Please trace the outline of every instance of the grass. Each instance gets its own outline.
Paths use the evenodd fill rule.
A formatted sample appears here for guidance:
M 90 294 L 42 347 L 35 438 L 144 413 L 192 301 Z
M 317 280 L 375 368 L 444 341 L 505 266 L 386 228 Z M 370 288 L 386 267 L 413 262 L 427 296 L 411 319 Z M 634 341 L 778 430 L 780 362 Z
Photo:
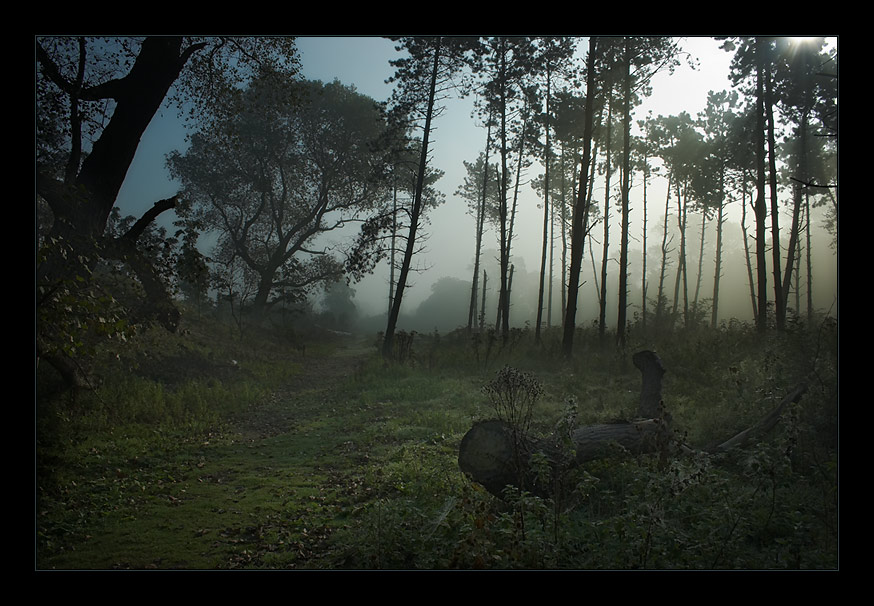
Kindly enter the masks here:
M 837 560 L 836 338 L 832 329 L 757 337 L 744 329 L 703 330 L 673 335 L 657 343 L 637 339 L 625 354 L 594 347 L 597 337 L 581 330 L 577 342 L 582 353 L 571 364 L 557 358 L 554 333 L 547 332 L 544 346 L 534 346 L 528 333 L 520 330 L 510 346 L 489 351 L 461 334 L 416 336 L 412 361 L 386 365 L 366 342 L 310 337 L 303 355 L 298 334 L 253 331 L 242 340 L 230 338 L 206 318 L 179 335 L 149 334 L 103 361 L 104 383 L 95 393 L 37 398 L 35 567 L 39 569 L 634 568 L 836 568 Z M 690 444 L 701 446 L 729 437 L 758 419 L 802 377 L 812 382 L 809 392 L 767 439 L 730 455 L 677 457 L 666 468 L 653 458 L 619 455 L 573 471 L 565 482 L 574 489 L 561 501 L 510 492 L 499 500 L 462 475 L 457 466 L 459 442 L 474 421 L 494 415 L 481 389 L 505 363 L 534 374 L 545 388 L 534 409 L 533 430 L 548 434 L 562 416 L 569 397 L 577 401 L 580 424 L 627 418 L 636 410 L 641 378 L 630 362 L 630 352 L 655 347 L 666 365 L 664 399 Z

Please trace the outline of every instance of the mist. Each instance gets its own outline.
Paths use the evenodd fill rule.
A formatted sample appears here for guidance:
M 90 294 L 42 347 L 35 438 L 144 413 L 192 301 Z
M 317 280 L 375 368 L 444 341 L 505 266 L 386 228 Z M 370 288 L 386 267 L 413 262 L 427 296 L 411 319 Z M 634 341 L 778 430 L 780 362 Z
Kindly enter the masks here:
M 839 393 L 838 58 L 836 37 L 500 36 L 292 37 L 291 36 L 38 36 L 35 40 L 35 569 L 61 570 L 837 570 L 839 566 Z
M 432 164 L 445 173 L 436 186 L 447 196 L 444 204 L 429 212 L 423 251 L 416 256 L 422 271 L 416 272 L 404 295 L 401 326 L 418 331 L 449 331 L 467 325 L 476 221 L 455 193 L 464 178 L 462 161 L 474 161 L 485 143 L 485 127 L 472 118 L 473 98 L 448 100 L 446 111 L 435 123 Z M 728 76 L 730 57 L 711 37 L 690 37 L 682 39 L 681 47 L 696 60 L 697 70 L 683 62 L 673 73 L 659 73 L 652 81 L 652 94 L 633 110 L 634 132 L 640 133 L 636 121 L 646 116 L 675 115 L 685 111 L 694 116 L 704 108 L 708 92 L 732 89 Z M 510 324 L 517 327 L 532 326 L 536 320 L 543 214 L 542 201 L 529 183 L 544 173 L 542 164 L 537 162 L 523 173 L 511 262 L 515 268 L 511 298 Z M 740 224 L 740 202 L 727 205 L 718 320 L 753 321 Z M 823 312 L 837 306 L 837 255 L 832 236 L 825 232 L 824 209 L 813 210 L 813 298 L 815 308 Z M 369 332 L 383 324 L 388 302 L 389 269 L 386 262 L 355 287 L 354 301 L 363 323 L 357 328 Z M 630 318 L 641 310 L 642 183 L 637 175 L 631 189 L 629 272 Z M 599 225 L 585 245 L 578 316 L 582 325 L 598 319 L 597 273 L 601 270 L 601 234 Z M 658 175 L 648 183 L 648 298 L 653 299 L 660 262 L 658 249 L 667 182 Z M 318 57 L 320 73 L 347 74 L 362 91 L 377 91 L 381 88 L 355 74 L 358 68 L 332 65 L 331 54 L 323 52 L 334 40 L 305 38 L 300 45 L 304 55 L 304 69 L 308 74 L 306 56 Z M 483 267 L 492 279 L 487 294 L 486 324 L 493 324 L 497 303 L 497 233 L 487 229 L 484 235 Z M 704 307 L 712 297 L 716 234 L 711 218 L 705 241 L 699 300 Z M 607 321 L 615 326 L 619 227 L 615 219 L 611 228 L 611 259 L 608 265 Z M 561 277 L 559 227 L 553 222 L 553 291 L 552 326 L 561 325 Z M 700 214 L 692 213 L 689 219 L 689 265 L 697 274 Z M 595 204 L 603 205 L 604 187 L 602 175 L 593 183 Z M 668 282 L 676 277 L 676 250 L 668 257 Z M 428 314 L 438 301 L 454 307 L 430 319 Z M 382 48 L 384 41 L 364 39 L 365 47 Z M 674 201 L 668 218 L 673 233 L 676 221 Z M 783 212 L 783 225 L 789 225 L 789 210 Z M 353 41 L 340 40 L 342 49 Z M 753 220 L 748 212 L 747 231 Z
M 467 324 L 466 302 L 457 312 L 441 314 L 437 323 L 420 317 L 418 310 L 425 301 L 446 296 L 450 277 L 456 281 L 454 290 L 464 290 L 458 282 L 471 283 L 475 222 L 464 203 L 455 194 L 464 177 L 463 161 L 474 161 L 485 145 L 485 126 L 474 116 L 474 96 L 448 98 L 434 124 L 429 165 L 444 173 L 435 186 L 445 197 L 445 202 L 428 213 L 419 238 L 422 250 L 416 254 L 416 270 L 403 296 L 402 323 L 410 330 L 451 330 Z M 651 83 L 652 91 L 632 112 L 633 133 L 640 134 L 637 121 L 649 116 L 669 116 L 687 112 L 693 117 L 704 109 L 709 92 L 733 89 L 728 76 L 731 53 L 719 48 L 721 43 L 711 37 L 681 37 L 679 46 L 689 57 L 672 72 L 657 73 Z M 378 37 L 303 37 L 296 39 L 303 77 L 329 82 L 335 79 L 378 101 L 386 101 L 392 93 L 387 80 L 394 73 L 389 61 L 401 57 L 390 40 Z M 520 328 L 535 322 L 541 249 L 542 201 L 529 183 L 543 174 L 543 165 L 537 161 L 522 173 L 517 224 L 511 252 L 515 269 L 510 318 L 512 325 Z M 155 172 L 166 172 L 152 148 L 185 150 L 184 131 L 169 110 L 153 119 L 119 196 L 119 208 L 134 215 L 158 196 L 169 195 L 180 186 L 169 177 L 164 182 L 154 179 Z M 734 255 L 740 254 L 740 203 L 728 204 L 720 320 L 750 320 L 752 312 L 745 298 L 749 288 L 742 259 Z M 837 289 L 837 254 L 823 230 L 823 211 L 815 208 L 812 253 L 815 308 L 825 311 L 835 304 Z M 385 262 L 353 287 L 357 318 L 368 320 L 356 328 L 371 332 L 388 307 L 389 269 Z M 642 185 L 636 175 L 631 190 L 629 277 L 631 315 L 641 307 L 640 282 Z M 598 293 L 590 255 L 600 272 L 601 255 L 600 232 L 587 241 L 578 313 L 586 322 L 598 317 Z M 660 239 L 656 226 L 663 218 L 663 201 L 667 184 L 664 176 L 654 176 L 648 186 L 649 248 Z M 715 231 L 711 224 L 705 244 L 705 258 L 699 299 L 712 296 Z M 553 325 L 561 325 L 561 274 L 558 234 L 553 232 Z M 617 247 L 612 245 L 608 267 L 608 318 L 615 318 Z M 689 265 L 697 270 L 697 233 L 690 228 Z M 651 288 L 658 268 L 657 251 L 649 250 L 648 275 Z M 482 256 L 493 286 L 497 286 L 497 268 L 487 266 L 497 257 L 494 252 Z M 603 175 L 594 180 L 594 204 L 603 206 Z M 497 233 L 487 229 L 483 238 L 484 248 L 497 248 Z M 577 61 L 583 61 L 586 37 L 578 41 Z M 200 242 L 205 255 L 211 253 L 208 233 Z M 610 240 L 618 244 L 618 225 L 614 219 Z M 487 292 L 487 305 L 497 306 L 496 292 Z M 311 303 L 319 307 L 322 293 L 311 293 Z M 160 220 L 169 228 L 174 218 L 170 212 Z M 673 280 L 677 258 L 673 258 L 667 275 Z M 689 224 L 695 226 L 701 219 L 693 213 Z M 494 323 L 493 313 L 486 313 L 486 321 Z M 353 227 L 342 238 L 354 238 Z M 784 212 L 784 225 L 788 223 L 788 211 Z M 748 231 L 753 220 L 748 216 Z

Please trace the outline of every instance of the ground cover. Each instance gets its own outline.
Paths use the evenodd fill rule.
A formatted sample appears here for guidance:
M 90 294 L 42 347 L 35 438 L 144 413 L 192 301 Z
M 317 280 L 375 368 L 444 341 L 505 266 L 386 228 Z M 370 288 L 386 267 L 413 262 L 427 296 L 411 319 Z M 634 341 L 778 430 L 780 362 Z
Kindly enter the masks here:
M 144 340 L 135 353 L 137 371 L 123 379 L 113 375 L 93 394 L 37 400 L 35 565 L 39 569 L 638 568 L 837 568 L 836 339 L 805 331 L 763 340 L 744 330 L 703 331 L 664 341 L 660 353 L 668 369 L 664 397 L 688 443 L 703 445 L 749 425 L 800 379 L 812 381 L 809 393 L 768 439 L 728 456 L 678 456 L 668 464 L 623 453 L 572 472 L 566 497 L 551 499 L 510 491 L 499 500 L 462 475 L 457 464 L 459 442 L 474 421 L 495 415 L 481 388 L 504 364 L 525 369 L 545 386 L 533 418 L 533 430 L 547 434 L 573 409 L 578 424 L 625 418 L 636 409 L 640 378 L 627 356 L 589 344 L 573 363 L 563 363 L 523 332 L 489 352 L 463 333 L 416 336 L 410 359 L 388 364 L 377 353 L 373 338 L 322 334 L 306 344 L 275 333 L 240 341 L 219 337 L 208 322 L 185 335 Z

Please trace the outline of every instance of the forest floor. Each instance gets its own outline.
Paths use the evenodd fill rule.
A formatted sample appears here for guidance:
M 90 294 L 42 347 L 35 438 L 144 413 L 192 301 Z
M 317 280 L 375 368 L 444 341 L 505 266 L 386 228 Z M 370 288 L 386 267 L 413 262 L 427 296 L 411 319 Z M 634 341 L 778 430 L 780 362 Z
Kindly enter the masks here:
M 105 384 L 92 394 L 37 399 L 35 570 L 413 569 L 480 568 L 835 568 L 837 559 L 836 350 L 819 330 L 763 341 L 751 331 L 716 331 L 674 336 L 660 347 L 667 370 L 665 400 L 689 444 L 704 444 L 733 435 L 764 415 L 813 365 L 818 381 L 772 437 L 731 457 L 680 457 L 665 470 L 654 460 L 623 455 L 581 468 L 574 504 L 556 503 L 522 494 L 505 504 L 459 473 L 458 456 L 461 439 L 476 421 L 494 416 L 482 388 L 505 363 L 526 370 L 545 388 L 534 413 L 533 431 L 550 433 L 575 401 L 578 425 L 627 418 L 637 407 L 641 376 L 625 356 L 582 344 L 578 363 L 561 362 L 548 344 L 536 347 L 522 331 L 506 348 L 462 334 L 416 336 L 408 359 L 386 364 L 371 338 L 326 332 L 308 335 L 275 331 L 241 336 L 206 320 L 177 335 L 146 336 L 126 353 L 109 355 Z
M 122 443 L 138 441 L 136 435 L 120 435 L 112 442 L 76 444 L 75 451 L 88 451 L 77 478 L 63 482 L 55 494 L 40 494 L 38 515 L 48 522 L 40 528 L 36 560 L 37 569 L 123 569 L 279 567 L 317 567 L 327 548 L 319 547 L 330 534 L 338 498 L 332 497 L 326 506 L 327 494 L 348 492 L 347 477 L 356 464 L 346 456 L 353 454 L 341 428 L 343 386 L 375 349 L 362 337 L 348 336 L 333 339 L 331 350 L 295 358 L 296 371 L 284 384 L 228 418 L 219 430 L 209 432 L 203 440 L 164 444 L 161 452 L 151 448 L 131 455 L 132 447 Z M 74 516 L 58 514 L 58 507 L 77 510 Z M 171 372 L 180 372 L 179 360 L 174 360 Z M 270 557 L 276 551 L 284 552 L 281 558 Z
M 306 399 L 329 401 L 335 398 L 337 389 L 360 369 L 364 361 L 373 355 L 373 345 L 364 337 L 350 334 L 341 337 L 335 349 L 325 356 L 308 356 L 304 353 L 298 361 L 301 370 L 271 395 L 272 404 L 256 407 L 237 416 L 233 422 L 233 431 L 239 433 L 242 441 L 262 439 L 281 433 L 292 431 L 295 425 L 295 402 L 305 394 Z

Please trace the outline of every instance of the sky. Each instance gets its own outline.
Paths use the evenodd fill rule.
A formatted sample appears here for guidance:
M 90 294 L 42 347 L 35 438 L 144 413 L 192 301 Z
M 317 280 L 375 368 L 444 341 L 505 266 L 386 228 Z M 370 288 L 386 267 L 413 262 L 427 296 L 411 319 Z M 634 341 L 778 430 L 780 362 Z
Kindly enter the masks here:
M 445 275 L 467 280 L 471 278 L 475 220 L 466 212 L 466 202 L 452 195 L 463 182 L 465 171 L 462 161 L 473 161 L 484 148 L 486 130 L 476 124 L 471 116 L 474 101 L 467 99 L 447 102 L 446 113 L 434 122 L 436 130 L 432 137 L 433 164 L 446 173 L 437 185 L 446 195 L 446 202 L 430 214 L 429 237 L 421 261 L 427 272 L 412 277 L 414 284 L 404 296 L 411 308 L 431 293 L 430 284 Z M 383 82 L 394 73 L 387 60 L 398 56 L 393 42 L 378 38 L 307 38 L 299 40 L 304 76 L 328 81 L 334 77 L 347 84 L 354 84 L 359 91 L 378 100 L 386 100 L 392 89 Z M 701 70 L 693 71 L 684 64 L 671 77 L 657 76 L 653 83 L 654 95 L 636 111 L 639 118 L 651 110 L 654 115 L 669 115 L 687 111 L 694 115 L 705 108 L 708 91 L 729 89 L 728 70 L 731 55 L 720 49 L 712 38 L 686 38 L 682 47 L 701 60 Z M 516 256 L 522 256 L 529 272 L 538 268 L 541 250 L 542 213 L 537 207 L 538 199 L 530 186 L 524 186 L 520 201 L 520 226 L 538 226 L 529 237 L 522 237 L 514 243 Z M 387 276 L 380 271 L 374 278 L 356 287 L 361 304 L 374 313 L 382 310 L 382 300 L 368 295 L 372 291 L 378 296 L 387 292 Z M 493 235 L 486 235 L 485 246 L 495 248 L 497 240 Z M 528 176 L 537 176 L 532 169 Z
M 446 113 L 434 122 L 435 130 L 432 136 L 433 165 L 446 173 L 436 186 L 446 195 L 446 202 L 431 213 L 426 247 L 419 261 L 428 271 L 412 277 L 413 284 L 405 295 L 405 308 L 412 309 L 431 293 L 431 284 L 445 275 L 467 280 L 471 278 L 475 220 L 466 214 L 466 203 L 454 195 L 465 174 L 463 161 L 474 161 L 484 147 L 485 129 L 478 126 L 471 116 L 474 101 L 452 99 L 447 104 Z M 304 37 L 297 40 L 304 78 L 326 81 L 336 79 L 379 101 L 387 100 L 392 90 L 384 81 L 394 73 L 388 61 L 399 56 L 392 41 L 377 37 Z M 681 47 L 698 61 L 698 69 L 691 69 L 685 61 L 673 73 L 656 75 L 652 83 L 653 93 L 635 112 L 634 118 L 639 119 L 652 112 L 653 116 L 678 114 L 684 110 L 694 116 L 705 108 L 708 91 L 730 90 L 728 77 L 731 54 L 719 49 L 719 42 L 707 37 L 681 38 Z M 167 152 L 185 147 L 185 134 L 173 109 L 164 109 L 154 120 L 146 132 L 119 198 L 122 214 L 140 215 L 157 200 L 175 195 L 180 187 L 170 179 L 164 160 Z M 543 211 L 537 208 L 538 200 L 530 186 L 524 186 L 520 200 L 520 238 L 515 244 L 514 255 L 531 273 L 539 268 Z M 384 311 L 388 280 L 387 268 L 379 268 L 376 273 L 355 286 L 357 304 L 364 314 L 373 314 Z M 484 248 L 497 248 L 495 234 L 486 234 Z M 527 176 L 536 177 L 539 172 L 532 169 Z M 656 183 L 651 195 L 659 196 Z M 166 225 L 173 219 L 169 216 L 162 219 Z

